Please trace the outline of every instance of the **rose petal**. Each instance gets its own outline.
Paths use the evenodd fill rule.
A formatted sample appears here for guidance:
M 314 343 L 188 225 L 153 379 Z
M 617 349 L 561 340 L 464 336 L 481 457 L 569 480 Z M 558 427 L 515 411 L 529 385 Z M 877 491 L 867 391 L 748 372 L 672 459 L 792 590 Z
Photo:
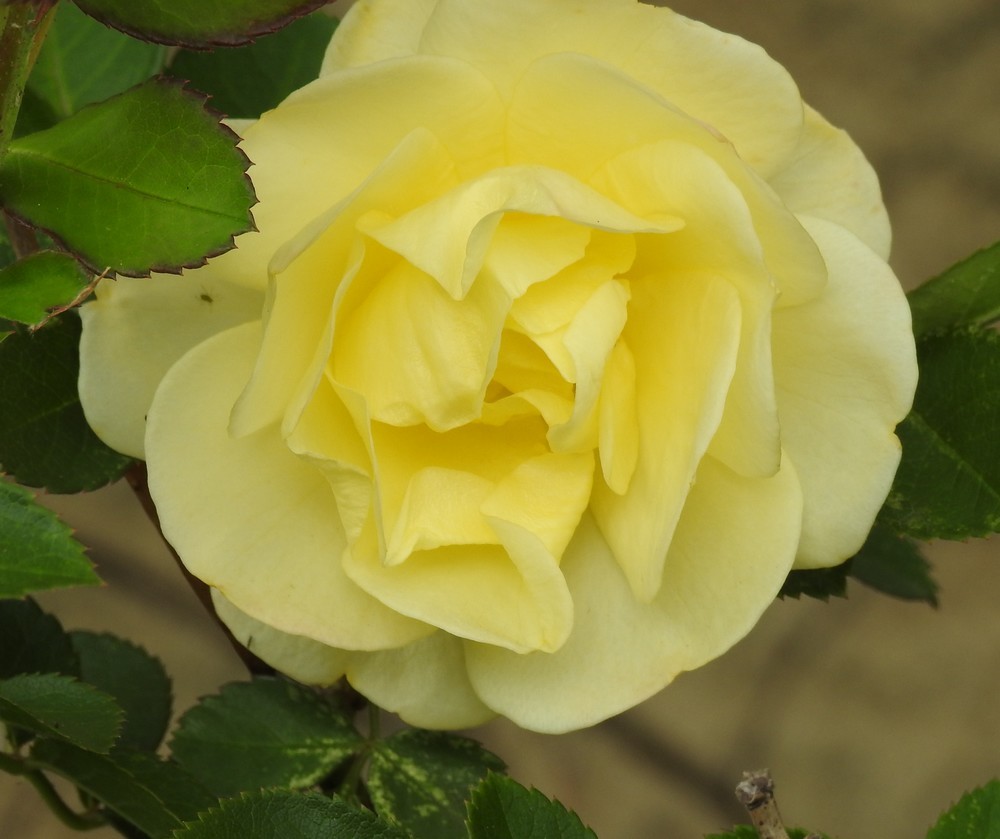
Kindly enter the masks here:
M 354 655 L 348 667 L 347 676 L 352 685 L 377 705 L 399 716 L 411 725 L 432 729 L 451 729 L 477 726 L 489 720 L 496 714 L 483 704 L 472 689 L 466 670 L 462 641 L 443 632 L 439 632 L 398 649 Z
M 332 375 L 340 383 L 365 395 L 372 420 L 403 426 L 424 423 L 436 431 L 447 431 L 475 420 L 480 415 L 482 403 L 496 363 L 502 329 L 511 300 L 494 282 L 476 282 L 462 301 L 451 298 L 438 283 L 418 269 L 401 260 L 375 283 L 355 310 L 339 318 L 330 363 Z
M 721 654 L 750 630 L 778 591 L 793 561 L 801 514 L 801 493 L 788 457 L 778 475 L 764 479 L 742 478 L 708 457 L 703 462 L 669 551 L 661 592 L 649 603 L 637 602 L 616 561 L 593 522 L 586 516 L 562 563 L 576 605 L 573 632 L 558 652 L 521 655 L 480 644 L 467 643 L 466 654 L 472 686 L 486 705 L 527 729 L 555 733 L 592 725 L 651 696 L 678 675 Z
M 427 18 L 427 4 L 393 22 L 386 15 L 366 32 L 368 39 L 408 52 L 414 48 L 413 36 L 403 39 L 395 34 L 404 26 L 418 27 L 427 19 L 418 47 L 421 53 L 453 56 L 465 60 L 488 76 L 506 100 L 537 58 L 562 53 L 584 55 L 617 68 L 699 120 L 712 125 L 732 142 L 742 158 L 764 174 L 781 164 L 794 148 L 802 125 L 802 107 L 797 88 L 788 73 L 756 45 L 688 19 L 669 10 L 627 0 L 510 0 L 500 3 L 469 3 L 464 0 L 441 0 Z M 592 124 L 616 121 L 615 111 L 596 107 L 586 84 L 580 82 L 570 98 L 591 109 Z M 550 111 L 544 125 L 560 122 L 560 110 Z M 591 152 L 592 131 L 586 132 L 587 142 L 577 145 Z M 389 53 L 384 46 L 379 53 L 383 57 Z
M 356 231 L 357 221 L 374 208 L 401 210 L 399 196 L 405 195 L 417 201 L 427 197 L 422 190 L 434 192 L 452 176 L 452 162 L 443 147 L 429 131 L 418 129 L 408 134 L 361 187 L 310 222 L 282 247 L 274 259 L 270 270 L 272 277 L 265 310 L 265 330 L 263 344 L 252 376 L 233 411 L 232 428 L 234 435 L 248 434 L 281 418 L 287 428 L 294 424 L 322 375 L 332 345 L 334 305 L 344 299 L 361 297 L 367 285 L 380 278 L 382 265 L 371 265 L 375 260 Z
M 781 168 L 769 177 L 769 182 L 793 212 L 832 221 L 851 231 L 883 259 L 888 259 L 891 240 L 891 232 L 877 177 L 869 162 L 845 131 L 834 127 L 807 105 L 803 134 L 794 153 Z
M 852 234 L 825 220 L 802 218 L 821 247 L 831 275 L 826 293 L 815 301 L 775 313 L 773 340 L 778 402 L 784 445 L 798 472 L 805 498 L 802 540 L 797 561 L 798 567 L 824 567 L 839 563 L 859 550 L 889 489 L 900 457 L 900 444 L 892 430 L 910 409 L 917 373 L 909 310 L 904 294 L 890 268 Z
M 237 640 L 261 660 L 303 684 L 329 685 L 343 677 L 352 653 L 331 647 L 307 637 L 285 633 L 254 619 L 238 609 L 215 588 L 210 590 L 216 613 Z
M 344 69 L 415 54 L 418 50 L 421 34 L 438 0 L 381 0 L 374 2 L 359 0 L 342 19 L 327 50 L 320 72 L 321 77 Z
M 193 574 L 217 589 L 245 614 L 283 632 L 303 636 L 344 649 L 376 649 L 400 645 L 429 633 L 432 629 L 386 608 L 357 587 L 342 572 L 341 557 L 346 545 L 332 493 L 324 475 L 288 450 L 274 425 L 235 440 L 226 431 L 230 408 L 250 372 L 260 340 L 260 324 L 252 323 L 226 330 L 192 349 L 171 368 L 158 389 L 149 413 L 146 440 L 150 487 L 164 534 Z
M 119 278 L 100 282 L 95 298 L 80 309 L 83 327 L 80 349 L 79 395 L 89 424 L 103 441 L 116 450 L 140 459 L 145 456 L 144 440 L 147 414 L 157 385 L 174 362 L 207 337 L 235 325 L 260 318 L 264 298 L 263 291 L 236 283 L 227 268 L 232 263 L 223 256 L 201 269 L 179 276 L 155 275 L 148 279 Z
M 563 219 L 576 225 L 560 224 L 560 248 L 556 262 L 566 266 L 585 251 L 586 238 L 572 232 L 577 225 L 622 232 L 665 232 L 680 227 L 679 220 L 662 218 L 652 220 L 640 218 L 574 178 L 557 169 L 537 166 L 511 166 L 493 170 L 448 192 L 436 200 L 421 205 L 405 215 L 379 226 L 367 225 L 365 232 L 385 247 L 396 252 L 437 280 L 453 299 L 463 300 L 484 265 L 496 231 L 505 213 L 511 212 Z M 509 291 L 512 297 L 524 292 L 519 280 Z
M 740 332 L 740 310 L 737 294 L 729 283 L 712 277 L 675 275 L 633 282 L 630 314 L 624 335 L 635 361 L 635 403 L 638 422 L 638 452 L 635 470 L 625 494 L 617 494 L 600 482 L 595 482 L 592 506 L 594 517 L 635 595 L 642 602 L 650 602 L 660 589 L 667 552 L 699 464 L 719 424 L 735 366 Z

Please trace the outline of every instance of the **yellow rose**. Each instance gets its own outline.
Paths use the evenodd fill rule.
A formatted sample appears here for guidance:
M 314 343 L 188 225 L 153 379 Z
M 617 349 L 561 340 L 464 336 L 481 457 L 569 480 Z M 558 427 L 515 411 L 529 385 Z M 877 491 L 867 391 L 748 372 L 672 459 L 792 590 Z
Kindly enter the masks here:
M 875 176 L 852 141 L 803 104 L 789 75 L 754 44 L 632 0 L 360 0 L 337 30 L 319 78 L 242 132 L 258 195 L 257 232 L 240 238 L 237 249 L 184 276 L 105 282 L 85 312 L 80 395 L 94 428 L 115 448 L 146 459 L 163 530 L 191 572 L 212 586 L 220 616 L 253 653 L 308 684 L 346 679 L 372 700 L 423 727 L 468 727 L 499 713 L 528 728 L 553 732 L 589 725 L 634 705 L 729 648 L 754 625 L 792 567 L 834 566 L 859 549 L 890 486 L 900 453 L 893 429 L 909 408 L 917 374 L 907 304 L 887 263 L 889 229 Z

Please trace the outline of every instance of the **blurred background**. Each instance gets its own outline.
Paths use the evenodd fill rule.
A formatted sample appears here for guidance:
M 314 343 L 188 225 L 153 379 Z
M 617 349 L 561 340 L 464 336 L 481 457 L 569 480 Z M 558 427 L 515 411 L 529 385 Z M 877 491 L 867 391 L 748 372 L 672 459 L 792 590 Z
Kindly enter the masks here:
M 1000 773 L 1000 540 L 929 546 L 941 588 L 939 609 L 889 600 L 853 583 L 847 602 L 777 601 L 753 633 L 725 657 L 677 682 L 646 704 L 593 729 L 557 737 L 528 734 L 500 721 L 473 732 L 510 764 L 512 775 L 573 807 L 602 839 L 693 839 L 746 819 L 731 793 L 743 770 L 770 767 L 786 822 L 822 830 L 835 837 L 918 837 L 964 791 Z M 1000 237 L 1000 5 L 991 0 L 677 0 L 671 7 L 761 44 L 793 73 L 809 103 L 852 134 L 880 172 L 895 232 L 893 265 L 909 288 Z M 104 629 L 125 636 L 161 657 L 174 680 L 176 712 L 246 672 L 187 587 L 127 487 L 121 485 L 88 495 L 50 499 L 89 547 L 107 588 L 50 593 L 40 600 L 70 628 Z M 2 776 L 0 780 L 0 837 L 7 839 L 62 839 L 75 834 L 56 824 L 27 785 Z M 94 839 L 118 835 L 95 830 Z

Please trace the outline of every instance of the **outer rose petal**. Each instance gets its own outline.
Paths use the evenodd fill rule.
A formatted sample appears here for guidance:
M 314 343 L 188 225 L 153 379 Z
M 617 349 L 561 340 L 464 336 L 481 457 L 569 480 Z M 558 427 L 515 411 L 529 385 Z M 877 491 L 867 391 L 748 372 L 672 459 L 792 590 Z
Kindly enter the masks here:
M 889 267 L 854 236 L 838 226 L 819 219 L 801 219 L 821 247 L 831 276 L 826 293 L 812 302 L 775 312 L 773 345 L 783 443 L 798 472 L 804 495 L 803 531 L 797 567 L 827 567 L 843 561 L 860 548 L 889 489 L 900 457 L 900 444 L 893 431 L 911 407 L 917 372 L 909 309 L 901 287 Z
M 403 3 L 378 3 L 362 0 L 347 16 L 343 27 L 335 35 L 322 71 L 416 53 L 457 56 L 482 70 L 506 99 L 527 67 L 539 57 L 563 52 L 585 54 L 616 67 L 653 89 L 684 111 L 714 126 L 733 143 L 743 158 L 764 174 L 779 166 L 796 145 L 803 115 L 797 88 L 786 71 L 757 46 L 674 13 L 629 0 L 506 0 L 501 3 L 470 3 L 460 0 L 420 1 L 409 8 Z
M 191 572 L 215 588 L 247 615 L 280 630 L 346 649 L 376 649 L 400 645 L 430 633 L 431 628 L 384 607 L 348 580 L 340 565 L 346 543 L 330 487 L 323 474 L 290 452 L 274 426 L 235 440 L 226 432 L 231 407 L 250 371 L 259 343 L 260 324 L 250 323 L 224 332 L 198 345 L 173 366 L 160 385 L 150 410 L 146 441 L 150 488 L 164 533 Z
M 117 450 L 138 458 L 145 458 L 144 441 L 146 418 L 157 385 L 172 364 L 191 348 L 213 334 L 239 324 L 259 319 L 263 301 L 262 285 L 259 290 L 234 283 L 227 268 L 231 263 L 223 256 L 204 267 L 181 276 L 158 276 L 147 279 L 120 278 L 100 282 L 96 298 L 80 309 L 84 327 L 80 346 L 81 360 L 79 395 L 89 424 L 105 443 Z
M 259 658 L 292 678 L 305 684 L 326 685 L 332 684 L 344 675 L 351 653 L 328 646 L 310 638 L 284 633 L 254 619 L 238 609 L 217 590 L 213 588 L 211 594 L 214 607 L 219 617 L 232 633 L 233 637 Z
M 781 472 L 769 479 L 742 479 L 711 458 L 704 459 L 669 551 L 662 590 L 652 602 L 639 604 L 591 518 L 585 517 L 562 562 L 575 605 L 574 629 L 568 641 L 556 653 L 519 655 L 485 645 L 467 644 L 466 653 L 472 685 L 485 704 L 525 728 L 554 734 L 591 725 L 634 705 L 661 689 L 682 671 L 693 669 L 722 653 L 749 631 L 775 596 L 792 564 L 799 534 L 801 495 L 790 459 L 784 457 Z
M 888 259 L 891 239 L 891 231 L 876 174 L 867 160 L 845 131 L 835 128 L 811 108 L 807 107 L 803 134 L 794 154 L 783 167 L 769 178 L 769 182 L 793 212 L 822 218 L 840 225 L 851 231 L 883 259 Z
M 353 655 L 347 671 L 348 679 L 354 687 L 382 708 L 397 714 L 411 725 L 434 729 L 449 729 L 470 727 L 482 724 L 495 716 L 495 712 L 483 704 L 472 688 L 467 674 L 462 641 L 443 632 L 439 632 L 399 649 Z

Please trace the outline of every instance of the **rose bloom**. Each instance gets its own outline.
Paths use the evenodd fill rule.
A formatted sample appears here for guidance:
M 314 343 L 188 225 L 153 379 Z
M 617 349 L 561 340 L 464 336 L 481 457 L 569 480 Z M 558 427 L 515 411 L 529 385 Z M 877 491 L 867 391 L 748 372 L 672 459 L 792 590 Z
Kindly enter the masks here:
M 425 727 L 466 727 L 502 714 L 525 728 L 553 732 L 587 726 L 634 705 L 742 639 L 773 599 L 790 569 L 835 566 L 860 548 L 891 483 L 901 451 L 893 428 L 909 409 L 917 371 L 907 303 L 888 265 L 889 228 L 874 173 L 852 141 L 804 104 L 790 76 L 758 47 L 673 13 L 628 0 L 362 0 L 350 10 L 328 49 L 320 77 L 242 131 L 258 196 L 257 231 L 238 238 L 236 249 L 183 276 L 105 281 L 84 313 L 80 394 L 93 429 L 114 448 L 148 461 L 150 489 L 166 536 L 190 571 L 211 586 L 219 616 L 254 654 L 299 681 L 326 685 L 343 677 L 375 703 Z

